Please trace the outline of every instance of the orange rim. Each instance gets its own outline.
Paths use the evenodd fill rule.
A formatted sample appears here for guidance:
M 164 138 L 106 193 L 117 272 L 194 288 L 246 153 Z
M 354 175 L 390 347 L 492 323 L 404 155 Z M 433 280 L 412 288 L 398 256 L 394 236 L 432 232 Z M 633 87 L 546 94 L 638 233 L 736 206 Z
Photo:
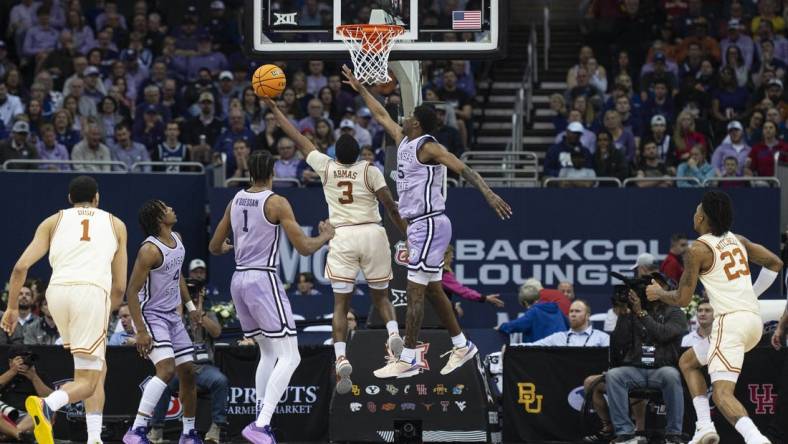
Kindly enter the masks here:
M 337 32 L 342 36 L 349 39 L 361 41 L 361 48 L 366 52 L 381 52 L 385 50 L 390 40 L 404 33 L 404 27 L 399 25 L 375 24 L 351 24 L 347 25 L 341 25 L 337 27 Z

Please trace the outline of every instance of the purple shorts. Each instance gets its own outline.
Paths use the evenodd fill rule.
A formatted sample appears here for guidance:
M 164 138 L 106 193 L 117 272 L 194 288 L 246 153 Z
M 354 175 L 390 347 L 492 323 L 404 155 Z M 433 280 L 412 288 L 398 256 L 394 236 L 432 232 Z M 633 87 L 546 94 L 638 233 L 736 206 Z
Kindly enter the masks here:
M 145 324 L 148 331 L 151 336 L 153 348 L 171 348 L 176 359 L 186 355 L 190 356 L 193 352 L 193 343 L 183 323 L 183 320 L 177 311 L 165 312 L 143 311 L 142 316 Z
M 271 338 L 277 338 L 296 335 L 296 329 L 289 300 L 274 270 L 255 270 L 236 271 L 233 275 L 231 283 L 231 293 L 241 327 L 246 338 L 261 335 Z
M 449 219 L 444 213 L 436 216 L 420 220 L 409 225 L 407 231 L 407 239 L 409 247 L 409 262 L 408 269 L 412 271 L 422 271 L 428 273 L 441 273 L 444 263 L 444 254 L 451 240 L 452 234 L 452 227 Z

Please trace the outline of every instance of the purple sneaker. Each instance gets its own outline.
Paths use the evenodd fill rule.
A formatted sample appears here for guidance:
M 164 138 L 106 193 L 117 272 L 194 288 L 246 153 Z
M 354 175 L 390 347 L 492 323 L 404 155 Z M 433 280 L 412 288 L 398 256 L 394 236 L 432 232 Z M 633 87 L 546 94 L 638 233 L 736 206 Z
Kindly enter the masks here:
M 147 437 L 147 429 L 144 427 L 139 427 L 135 429 L 130 428 L 122 438 L 122 442 L 125 444 L 151 444 Z
M 255 422 L 252 422 L 243 429 L 242 434 L 243 437 L 253 444 L 276 444 L 275 438 L 269 426 L 259 427 L 256 426 Z
M 196 430 L 192 429 L 188 434 L 182 434 L 180 437 L 179 444 L 203 444 L 203 442 Z

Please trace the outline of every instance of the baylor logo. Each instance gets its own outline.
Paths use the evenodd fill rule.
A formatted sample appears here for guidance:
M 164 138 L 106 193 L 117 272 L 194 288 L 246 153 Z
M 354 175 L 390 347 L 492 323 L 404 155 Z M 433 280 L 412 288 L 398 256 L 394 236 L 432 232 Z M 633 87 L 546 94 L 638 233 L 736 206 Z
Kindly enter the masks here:
M 516 384 L 518 385 L 518 404 L 522 404 L 526 413 L 535 414 L 541 413 L 542 409 L 542 403 L 543 395 L 537 395 L 534 383 L 521 383 Z

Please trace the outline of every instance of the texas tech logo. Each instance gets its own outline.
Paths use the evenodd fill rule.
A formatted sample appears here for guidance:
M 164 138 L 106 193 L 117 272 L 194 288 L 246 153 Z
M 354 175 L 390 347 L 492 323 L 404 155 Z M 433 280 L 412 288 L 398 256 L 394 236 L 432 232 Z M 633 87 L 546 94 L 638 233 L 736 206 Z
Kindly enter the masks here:
M 401 266 L 407 266 L 408 262 L 409 254 L 406 243 L 405 241 L 400 241 L 395 244 L 394 251 L 394 259 L 395 263 Z
M 748 389 L 750 401 L 755 405 L 755 415 L 761 415 L 766 414 L 773 415 L 775 412 L 775 407 L 778 395 L 773 393 L 773 384 L 749 384 Z
M 522 404 L 526 413 L 535 414 L 541 413 L 543 396 L 536 393 L 535 385 L 532 383 L 521 383 L 516 384 L 518 385 L 518 404 Z

